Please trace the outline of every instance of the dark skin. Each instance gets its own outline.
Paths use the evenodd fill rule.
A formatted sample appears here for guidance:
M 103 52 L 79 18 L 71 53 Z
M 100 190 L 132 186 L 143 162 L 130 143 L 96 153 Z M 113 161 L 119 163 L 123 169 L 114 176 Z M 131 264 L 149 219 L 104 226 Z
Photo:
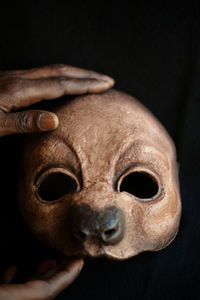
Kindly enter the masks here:
M 102 92 L 110 88 L 114 85 L 114 80 L 107 76 L 95 72 L 69 66 L 65 65 L 52 65 L 28 70 L 6 71 L 0 72 L 0 136 L 18 133 L 27 133 L 48 131 L 56 129 L 59 125 L 59 121 L 56 115 L 50 112 L 38 110 L 26 110 L 22 112 L 17 112 L 18 109 L 27 107 L 42 100 L 49 100 L 58 98 L 64 95 L 75 95 L 87 93 L 97 93 Z M 38 268 L 33 276 L 26 282 L 22 284 L 15 284 L 13 283 L 17 270 L 17 266 L 12 266 L 3 273 L 0 279 L 0 300 L 32 300 L 41 300 L 52 299 L 71 284 L 79 274 L 82 268 L 84 263 L 82 259 L 64 259 L 58 266 L 55 260 L 50 259 L 43 262 Z

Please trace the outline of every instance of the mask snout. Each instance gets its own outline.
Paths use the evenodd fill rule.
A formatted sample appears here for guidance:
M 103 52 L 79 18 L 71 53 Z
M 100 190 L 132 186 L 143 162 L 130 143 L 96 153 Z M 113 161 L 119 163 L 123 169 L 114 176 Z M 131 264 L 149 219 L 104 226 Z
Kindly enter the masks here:
M 110 206 L 98 211 L 93 209 L 89 205 L 83 204 L 76 204 L 70 208 L 69 213 L 69 220 L 70 236 L 73 241 L 77 243 L 82 244 L 88 239 L 96 241 L 103 245 L 115 245 L 119 243 L 123 239 L 124 235 L 125 227 L 125 219 L 121 209 L 115 206 Z

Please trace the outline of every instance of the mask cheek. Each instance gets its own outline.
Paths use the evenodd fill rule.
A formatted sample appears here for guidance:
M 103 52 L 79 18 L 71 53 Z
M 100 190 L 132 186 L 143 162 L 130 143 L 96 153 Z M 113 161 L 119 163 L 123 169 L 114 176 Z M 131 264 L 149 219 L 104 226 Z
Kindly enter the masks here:
M 105 249 L 106 255 L 110 256 L 116 259 L 125 259 L 129 258 L 149 249 L 151 245 L 149 243 L 148 237 L 145 232 L 143 227 L 144 211 L 143 203 L 136 201 L 133 196 L 125 192 L 121 192 L 118 197 L 117 202 L 120 208 L 123 212 L 125 217 L 126 222 L 126 226 L 125 233 L 124 237 L 120 243 L 114 246 L 106 246 Z
M 143 227 L 151 245 L 151 250 L 157 251 L 167 246 L 175 237 L 178 230 L 180 220 L 181 210 L 181 204 L 179 194 L 174 190 L 176 189 L 172 189 L 167 191 L 163 199 L 156 203 L 152 203 L 150 207 L 146 211 L 145 216 L 143 220 Z
M 29 228 L 35 237 L 41 241 L 42 243 L 54 248 L 56 247 L 60 248 L 62 244 L 67 242 L 63 240 L 68 236 L 63 233 L 64 228 L 66 232 L 66 221 L 62 203 L 50 204 L 40 203 L 34 193 L 29 192 L 24 189 L 23 188 L 23 192 L 19 192 L 19 203 L 20 209 L 25 220 Z M 25 198 L 24 192 L 27 196 Z

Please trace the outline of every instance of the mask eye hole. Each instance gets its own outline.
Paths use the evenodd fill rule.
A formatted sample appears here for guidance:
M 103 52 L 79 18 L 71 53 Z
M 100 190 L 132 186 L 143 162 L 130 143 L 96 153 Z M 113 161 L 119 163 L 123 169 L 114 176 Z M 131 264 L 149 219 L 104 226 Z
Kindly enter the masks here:
M 75 179 L 68 175 L 64 173 L 58 172 L 53 172 L 44 177 L 44 178 L 37 187 L 38 193 L 41 199 L 45 201 L 52 201 L 57 200 L 61 198 L 66 194 L 72 193 L 77 191 L 77 183 Z
M 122 179 L 120 186 L 120 192 L 126 191 L 127 192 L 133 195 L 138 198 L 143 199 L 148 199 L 152 198 L 158 193 L 159 187 L 157 182 L 155 178 L 150 174 L 146 172 L 140 172 L 136 171 L 131 173 L 130 173 Z

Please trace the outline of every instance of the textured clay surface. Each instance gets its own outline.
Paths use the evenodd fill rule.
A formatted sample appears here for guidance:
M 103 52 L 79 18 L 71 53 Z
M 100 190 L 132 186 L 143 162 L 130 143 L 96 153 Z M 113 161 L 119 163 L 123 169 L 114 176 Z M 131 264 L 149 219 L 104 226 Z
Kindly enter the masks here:
M 44 243 L 62 252 L 67 256 L 88 256 L 96 257 L 104 255 L 114 259 L 125 259 L 144 251 L 156 251 L 165 247 L 174 239 L 178 229 L 181 211 L 181 206 L 176 161 L 176 154 L 174 144 L 164 128 L 142 104 L 132 97 L 124 93 L 115 90 L 111 90 L 105 93 L 80 96 L 61 105 L 57 105 L 53 111 L 57 114 L 60 122 L 58 129 L 47 133 L 37 134 L 27 137 L 22 156 L 18 189 L 20 208 L 29 227 L 36 237 Z M 66 184 L 60 185 L 62 177 L 66 180 Z M 49 196 L 47 191 L 53 191 Z

